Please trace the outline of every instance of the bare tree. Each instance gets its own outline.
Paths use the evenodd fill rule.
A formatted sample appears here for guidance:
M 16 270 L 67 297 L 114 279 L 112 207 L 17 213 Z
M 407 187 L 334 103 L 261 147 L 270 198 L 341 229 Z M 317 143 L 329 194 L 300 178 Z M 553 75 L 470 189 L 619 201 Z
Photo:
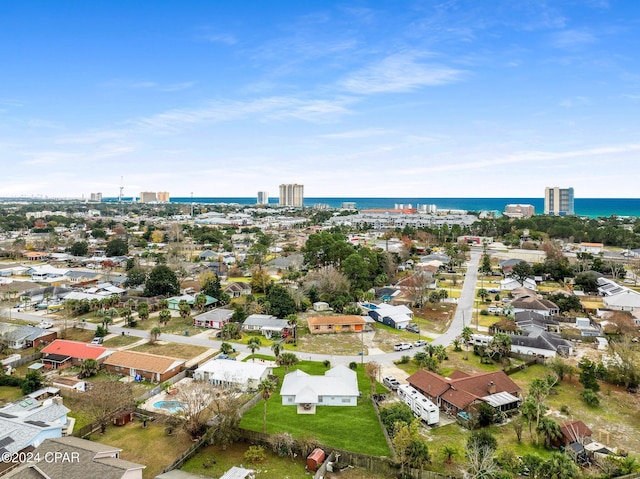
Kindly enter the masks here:
M 333 266 L 325 266 L 309 273 L 305 278 L 304 288 L 307 292 L 315 285 L 317 292 L 321 295 L 326 294 L 331 296 L 350 290 L 350 283 L 346 276 Z
M 204 381 L 195 380 L 187 384 L 181 385 L 175 399 L 182 403 L 182 407 L 177 414 L 184 422 L 185 430 L 193 437 L 200 437 L 205 433 L 207 422 L 212 417 L 212 405 L 215 395 L 214 389 L 211 383 Z
M 466 451 L 466 456 L 468 461 L 467 468 L 461 471 L 462 475 L 465 479 L 484 479 L 494 477 L 499 468 L 494 459 L 494 449 L 485 445 L 471 444 Z
M 402 284 L 413 304 L 414 304 L 421 308 L 428 299 L 428 292 L 433 280 L 429 275 L 424 272 L 418 271 L 409 278 L 405 280 Z
M 133 392 L 131 384 L 113 380 L 115 381 L 104 381 L 94 382 L 88 392 L 83 395 L 83 401 L 84 407 L 87 413 L 92 420 L 99 423 L 102 433 L 104 433 L 112 415 L 119 411 L 133 407 Z
M 378 378 L 381 368 L 379 364 L 375 362 L 367 362 L 365 366 L 365 375 L 369 378 L 371 385 L 371 391 L 372 397 L 375 393 L 376 387 L 376 382 Z

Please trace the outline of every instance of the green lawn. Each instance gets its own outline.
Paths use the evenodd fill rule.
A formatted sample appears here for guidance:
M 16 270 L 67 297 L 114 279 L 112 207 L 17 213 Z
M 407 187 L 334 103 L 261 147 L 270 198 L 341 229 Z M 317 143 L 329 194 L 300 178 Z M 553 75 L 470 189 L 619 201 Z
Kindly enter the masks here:
M 14 401 L 23 397 L 22 389 L 18 387 L 4 386 L 0 386 L 0 402 L 10 402 Z
M 243 443 L 229 445 L 224 451 L 218 446 L 209 446 L 201 450 L 184 464 L 182 470 L 191 473 L 211 477 L 218 478 L 233 466 L 243 465 L 248 468 L 252 468 L 258 471 L 257 477 L 261 479 L 309 479 L 309 474 L 305 469 L 305 458 L 299 457 L 294 460 L 278 457 L 270 449 L 265 448 L 266 457 L 263 462 L 256 464 L 248 463 L 244 458 L 244 454 L 250 445 Z
M 172 343 L 162 343 L 161 341 L 154 344 L 146 343 L 132 348 L 133 351 L 143 352 L 153 354 L 189 360 L 203 353 L 209 349 L 205 347 L 186 344 Z
M 134 343 L 140 341 L 141 338 L 133 336 L 124 336 L 120 335 L 104 341 L 103 346 L 112 348 L 116 348 L 129 345 Z
M 142 474 L 144 479 L 150 479 L 161 473 L 163 469 L 174 461 L 184 451 L 191 446 L 192 442 L 190 438 L 186 433 L 180 431 L 168 437 L 162 424 L 148 423 L 146 428 L 142 428 L 142 423 L 137 420 L 121 427 L 109 426 L 105 434 L 95 433 L 88 438 L 95 441 L 123 449 L 119 458 L 137 463 L 147 465 Z
M 356 407 L 317 407 L 315 415 L 298 415 L 295 406 L 283 406 L 279 392 L 274 393 L 267 403 L 267 432 L 273 434 L 281 432 L 288 432 L 297 438 L 313 436 L 321 443 L 348 450 L 379 456 L 389 456 L 390 452 L 386 443 L 381 427 L 369 398 L 370 384 L 363 371 L 362 366 L 357 369 L 359 390 L 363 393 Z M 260 402 L 243 416 L 241 427 L 257 431 L 263 431 L 263 403 Z M 296 367 L 312 375 L 323 375 L 327 369 L 322 363 L 301 361 Z M 274 373 L 282 379 L 284 375 L 284 368 L 275 368 Z M 379 385 L 380 391 L 385 391 L 383 387 Z

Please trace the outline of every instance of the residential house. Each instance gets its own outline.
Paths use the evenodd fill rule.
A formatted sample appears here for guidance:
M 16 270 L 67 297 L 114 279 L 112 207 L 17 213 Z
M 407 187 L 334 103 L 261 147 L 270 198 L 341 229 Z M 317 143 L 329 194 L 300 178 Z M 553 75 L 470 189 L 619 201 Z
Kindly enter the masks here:
M 0 335 L 7 341 L 9 349 L 24 349 L 32 347 L 38 347 L 49 343 L 53 341 L 57 338 L 57 332 L 44 329 L 32 326 L 16 326 L 16 327 Z
M 577 442 L 583 444 L 591 441 L 592 432 L 590 428 L 585 425 L 581 420 L 573 420 L 569 421 L 566 421 L 559 425 L 562 436 L 560 445 L 565 445 Z
M 567 357 L 573 354 L 573 344 L 569 341 L 562 338 L 558 335 L 545 331 L 533 330 L 527 335 L 510 335 L 511 339 L 511 352 L 533 356 L 541 356 L 549 358 L 559 356 Z
M 535 291 L 537 287 L 535 280 L 532 278 L 527 278 L 521 283 L 513 277 L 508 277 L 501 280 L 500 283 L 500 291 L 512 291 L 516 289 L 524 287 Z
M 191 307 L 195 306 L 196 296 L 189 294 L 182 294 L 184 295 L 173 297 L 168 299 L 168 309 L 173 310 L 179 311 L 180 307 L 179 306 L 181 301 L 186 301 L 189 306 Z M 217 299 L 207 295 L 205 295 L 206 301 L 204 306 L 206 307 L 215 305 L 218 301 Z
M 265 265 L 267 269 L 270 274 L 274 274 L 280 271 L 286 270 L 295 271 L 300 270 L 304 262 L 304 258 L 302 254 L 297 253 L 286 256 L 279 256 L 267 262 Z
M 309 317 L 307 320 L 309 331 L 313 334 L 342 333 L 355 332 L 364 332 L 366 321 L 363 317 L 355 315 L 338 315 L 336 316 L 321 316 Z
M 112 351 L 100 346 L 76 341 L 57 339 L 42 349 L 42 363 L 49 369 L 62 369 L 73 365 L 80 366 L 85 359 L 95 359 L 100 365 Z
M 71 284 L 86 284 L 92 282 L 97 282 L 103 275 L 99 272 L 88 271 L 82 270 L 69 270 L 64 276 L 67 282 Z
M 64 406 L 62 398 L 58 396 L 41 401 L 27 397 L 15 402 L 6 405 L 0 409 L 0 454 L 9 453 L 17 453 L 29 447 L 37 447 L 47 439 L 60 437 L 66 432 L 68 424 L 67 414 L 71 410 Z
M 540 332 L 545 331 L 555 333 L 560 333 L 561 329 L 558 321 L 554 320 L 552 316 L 548 316 L 535 312 L 526 310 L 528 311 L 520 311 L 514 314 L 514 318 L 517 328 L 525 333 Z
M 512 271 L 514 266 L 522 262 L 526 262 L 525 260 L 518 258 L 511 258 L 499 262 L 499 266 L 505 276 L 508 276 Z
M 211 261 L 218 258 L 220 255 L 220 253 L 212 251 L 213 250 L 207 249 L 198 254 L 198 259 L 201 261 Z
M 245 331 L 260 331 L 265 337 L 269 338 L 274 334 L 284 336 L 288 335 L 289 327 L 287 320 L 275 318 L 275 316 L 258 314 L 252 314 L 246 318 L 242 325 L 242 329 Z
M 405 329 L 408 324 L 412 321 L 413 311 L 406 306 L 402 305 L 393 306 L 385 303 L 378 304 L 366 303 L 362 305 L 368 312 L 368 315 L 374 319 L 375 321 L 397 329 Z
M 231 298 L 235 298 L 251 294 L 252 289 L 250 283 L 246 282 L 231 282 L 224 286 L 223 291 L 224 293 L 228 294 Z
M 640 311 L 640 293 L 625 287 L 623 290 L 613 295 L 603 297 L 603 303 L 606 308 L 619 311 Z
M 463 411 L 468 414 L 473 413 L 474 409 L 483 401 L 500 411 L 507 411 L 518 408 L 521 400 L 520 396 L 520 388 L 502 371 L 484 373 L 468 374 L 461 371 L 455 371 L 448 377 L 443 377 L 435 373 L 424 370 L 419 370 L 408 378 L 409 384 L 419 391 L 446 413 L 454 416 Z
M 541 299 L 536 296 L 527 296 L 514 299 L 511 303 L 514 314 L 527 311 L 537 313 L 543 316 L 550 317 L 559 314 L 559 307 L 551 301 L 545 299 Z
M 296 370 L 285 375 L 280 392 L 283 405 L 296 405 L 298 414 L 315 414 L 317 406 L 357 406 L 357 400 L 360 394 L 358 387 L 356 372 L 342 365 L 339 365 L 327 371 L 324 376 L 312 376 L 300 370 Z
M 234 313 L 232 310 L 221 308 L 213 309 L 200 314 L 194 317 L 194 326 L 215 329 L 222 329 L 224 325 L 230 321 Z
M 145 379 L 152 382 L 164 382 L 179 373 L 185 364 L 185 360 L 169 357 L 127 350 L 116 351 L 104 360 L 104 367 L 108 372 L 119 375 Z
M 312 306 L 314 311 L 318 312 L 329 311 L 331 310 L 329 303 L 322 301 L 316 301 L 318 302 L 314 302 Z
M 147 466 L 120 459 L 122 449 L 92 441 L 70 436 L 44 440 L 33 452 L 33 461 L 26 462 L 5 477 L 12 479 L 66 479 L 80 477 L 92 477 L 104 479 L 143 479 L 142 471 Z M 51 460 L 58 457 L 60 460 Z
M 208 381 L 213 384 L 220 387 L 225 388 L 231 387 L 246 391 L 256 390 L 258 385 L 272 373 L 272 366 L 261 363 L 236 361 L 225 359 L 212 359 L 199 366 L 194 372 L 194 379 Z
M 595 243 L 583 242 L 578 245 L 577 252 L 584 253 L 588 253 L 592 254 L 597 255 L 604 252 L 604 243 Z

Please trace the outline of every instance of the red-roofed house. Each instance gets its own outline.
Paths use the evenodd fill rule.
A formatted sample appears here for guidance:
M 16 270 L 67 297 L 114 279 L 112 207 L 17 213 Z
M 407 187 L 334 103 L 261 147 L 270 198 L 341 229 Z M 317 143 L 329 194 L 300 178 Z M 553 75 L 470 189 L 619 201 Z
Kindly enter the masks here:
M 559 426 L 562 434 L 561 445 L 565 445 L 577 442 L 584 444 L 586 438 L 590 438 L 592 436 L 592 432 L 581 420 L 575 420 L 571 421 L 566 421 Z
M 76 341 L 57 339 L 47 346 L 41 351 L 43 355 L 42 361 L 45 367 L 49 369 L 61 369 L 73 365 L 81 365 L 84 360 L 89 359 L 95 359 L 98 363 L 102 363 L 107 356 L 112 352 L 106 348 L 99 346 Z
M 473 374 L 468 374 L 461 371 L 455 371 L 447 378 L 425 370 L 420 370 L 408 378 L 408 383 L 449 414 L 456 415 L 462 411 L 470 412 L 473 406 L 482 402 L 486 402 L 501 412 L 517 408 L 521 400 L 519 396 L 520 389 L 503 371 Z

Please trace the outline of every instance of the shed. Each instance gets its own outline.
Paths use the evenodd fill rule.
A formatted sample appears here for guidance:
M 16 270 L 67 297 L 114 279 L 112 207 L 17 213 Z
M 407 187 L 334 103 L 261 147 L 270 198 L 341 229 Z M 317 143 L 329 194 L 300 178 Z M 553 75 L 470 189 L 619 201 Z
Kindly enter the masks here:
M 325 460 L 325 453 L 321 448 L 316 448 L 308 455 L 306 462 L 306 467 L 308 471 L 316 472 L 317 470 Z
M 123 426 L 127 424 L 133 420 L 134 416 L 133 412 L 125 412 L 120 414 L 113 418 L 113 424 L 117 426 Z

